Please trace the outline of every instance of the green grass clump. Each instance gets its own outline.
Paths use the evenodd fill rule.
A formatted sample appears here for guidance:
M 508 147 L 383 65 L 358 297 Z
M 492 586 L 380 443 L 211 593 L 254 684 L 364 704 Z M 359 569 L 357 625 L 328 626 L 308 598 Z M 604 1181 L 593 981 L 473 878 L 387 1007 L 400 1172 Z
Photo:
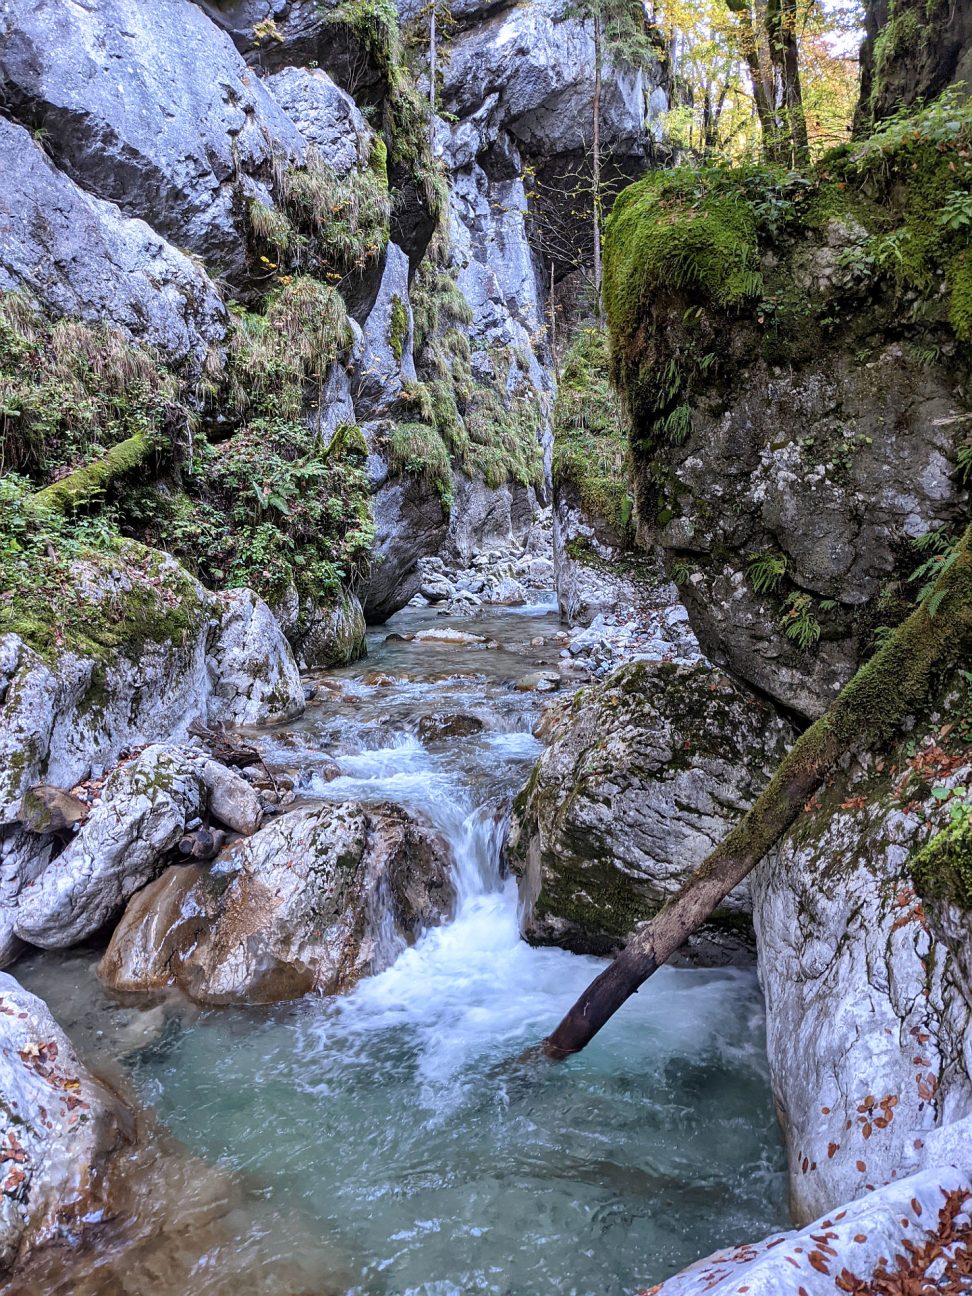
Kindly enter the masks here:
M 781 226 L 793 207 L 792 185 L 786 173 L 770 168 L 687 167 L 651 173 L 619 194 L 606 225 L 604 275 L 605 302 L 611 335 L 612 368 L 643 440 L 679 445 L 690 432 L 693 381 L 705 376 L 704 355 L 692 345 L 692 325 L 706 311 L 733 315 L 751 306 L 763 294 L 759 234 L 765 225 Z M 678 313 L 674 322 L 662 316 L 678 302 Z
M 136 437 L 168 446 L 188 429 L 182 385 L 150 348 L 130 343 L 119 330 L 69 319 L 45 322 L 25 298 L 16 293 L 0 294 L 0 472 L 21 471 L 43 483 Z
M 408 336 L 409 328 L 409 317 L 407 308 L 405 303 L 397 294 L 393 294 L 391 302 L 389 344 L 395 359 L 400 363 L 403 357 Z
M 315 153 L 309 154 L 305 167 L 288 169 L 283 180 L 284 205 L 302 240 L 297 261 L 319 274 L 338 279 L 376 262 L 387 245 L 389 233 L 390 203 L 383 145 L 377 140 L 369 166 L 340 176 Z
M 315 385 L 319 392 L 330 365 L 349 350 L 353 339 L 344 303 L 335 289 L 306 275 L 273 290 L 266 300 L 263 313 L 238 312 L 234 315 L 224 389 L 218 397 L 241 422 L 256 416 L 298 419 Z
M 204 583 L 214 588 L 248 586 L 275 605 L 294 587 L 302 598 L 320 601 L 356 584 L 366 572 L 373 535 L 364 438 L 356 427 L 341 427 L 327 443 L 301 421 L 271 416 L 255 418 L 231 438 L 217 445 L 198 441 L 192 469 L 178 494 L 151 487 L 129 501 L 128 512 L 151 543 L 173 552 Z
M 626 431 L 619 399 L 609 382 L 607 337 L 602 330 L 590 328 L 581 331 L 564 360 L 554 413 L 553 475 L 555 484 L 569 484 L 574 487 L 586 514 L 607 523 L 620 540 L 631 540 L 633 508 L 629 484 L 629 451 Z
M 383 81 L 383 121 L 389 176 L 393 186 L 393 204 L 397 202 L 406 178 L 420 195 L 433 218 L 439 219 L 447 207 L 448 189 L 442 166 L 434 157 L 431 149 L 429 105 L 417 88 L 414 75 L 408 66 L 396 8 L 392 0 L 344 0 L 327 16 L 330 25 L 349 34 Z
M 420 423 L 401 423 L 394 427 L 388 439 L 388 460 L 392 471 L 422 478 L 434 486 L 446 510 L 452 505 L 452 478 L 449 452 L 441 436 L 435 427 Z
M 0 479 L 0 634 L 15 633 L 46 660 L 68 650 L 99 660 L 116 651 L 136 661 L 146 644 L 181 644 L 204 624 L 207 615 L 190 577 L 173 564 L 164 567 L 159 555 L 123 537 L 110 510 L 93 517 L 68 517 L 37 502 L 32 483 L 20 474 L 10 472 Z

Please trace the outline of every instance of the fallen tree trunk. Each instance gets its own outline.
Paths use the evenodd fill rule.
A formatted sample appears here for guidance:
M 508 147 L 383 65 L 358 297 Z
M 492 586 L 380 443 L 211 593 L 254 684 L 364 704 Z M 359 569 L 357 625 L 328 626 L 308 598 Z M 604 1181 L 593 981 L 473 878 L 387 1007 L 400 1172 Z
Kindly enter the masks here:
M 67 513 L 87 503 L 101 494 L 113 480 L 141 466 L 157 449 L 157 441 L 143 433 L 137 433 L 113 447 L 100 459 L 79 468 L 63 478 L 43 488 L 34 495 L 36 502 L 57 513 Z
M 545 1055 L 559 1061 L 581 1050 L 630 996 L 673 954 L 780 839 L 844 754 L 866 750 L 886 740 L 929 698 L 935 680 L 972 646 L 972 526 L 946 560 L 929 597 L 885 641 L 872 658 L 854 675 L 827 711 L 798 740 L 750 810 L 697 869 L 679 892 L 631 939 L 619 956 L 591 983 L 540 1048 Z

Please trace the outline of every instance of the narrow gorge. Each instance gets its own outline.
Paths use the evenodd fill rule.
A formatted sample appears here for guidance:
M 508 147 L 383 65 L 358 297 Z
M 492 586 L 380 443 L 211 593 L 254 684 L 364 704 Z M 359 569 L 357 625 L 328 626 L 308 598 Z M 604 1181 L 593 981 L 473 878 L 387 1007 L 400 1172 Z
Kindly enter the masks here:
M 972 7 L 963 0 L 658 0 L 0 0 L 0 800 L 0 1296 L 730 1296 L 972 1292 L 972 114 Z

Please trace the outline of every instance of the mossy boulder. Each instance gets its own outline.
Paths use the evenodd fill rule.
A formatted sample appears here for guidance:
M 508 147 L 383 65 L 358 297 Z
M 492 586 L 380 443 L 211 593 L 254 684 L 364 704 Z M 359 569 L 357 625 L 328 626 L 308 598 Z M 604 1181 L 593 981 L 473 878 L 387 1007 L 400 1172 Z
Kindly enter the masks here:
M 618 950 L 640 922 L 652 917 L 756 798 L 785 751 L 791 732 L 769 707 L 711 669 L 636 662 L 562 703 L 546 724 L 552 740 L 516 800 L 504 858 L 519 880 L 524 934 L 534 944 L 556 944 L 578 952 L 608 954 Z M 723 963 L 752 952 L 748 892 L 740 887 L 683 951 L 690 962 Z
M 648 176 L 619 196 L 607 225 L 605 279 L 613 371 L 629 418 L 638 516 L 647 539 L 657 541 L 707 655 L 804 717 L 818 716 L 874 644 L 876 627 L 904 614 L 895 604 L 913 567 L 908 540 L 959 525 L 967 512 L 967 436 L 972 407 L 970 328 L 965 299 L 966 234 L 951 225 L 948 212 L 972 191 L 972 111 L 948 99 L 826 159 L 807 177 L 750 166 L 687 168 Z
M 63 601 L 55 600 L 47 616 L 20 597 L 0 609 L 0 666 L 0 824 L 12 823 L 25 790 L 43 781 L 68 789 L 95 769 L 112 765 L 125 746 L 182 736 L 188 724 L 201 716 L 220 723 L 253 724 L 294 717 L 303 707 L 303 691 L 291 651 L 269 608 L 248 589 L 214 596 L 169 556 L 129 541 L 107 553 L 92 552 L 69 563 Z

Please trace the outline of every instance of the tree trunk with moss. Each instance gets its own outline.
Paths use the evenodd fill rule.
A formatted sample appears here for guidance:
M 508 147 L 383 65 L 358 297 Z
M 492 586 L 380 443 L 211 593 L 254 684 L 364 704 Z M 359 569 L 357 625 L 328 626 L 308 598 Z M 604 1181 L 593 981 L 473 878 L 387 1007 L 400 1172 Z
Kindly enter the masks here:
M 103 458 L 86 465 L 37 492 L 34 497 L 35 501 L 54 512 L 67 513 L 90 502 L 102 494 L 115 479 L 136 469 L 146 462 L 157 449 L 157 441 L 143 433 L 137 433 L 110 449 Z
M 622 954 L 592 982 L 541 1047 L 546 1056 L 559 1061 L 581 1050 L 630 996 L 673 954 L 727 896 L 756 866 L 796 820 L 802 808 L 845 754 L 870 749 L 887 740 L 930 696 L 936 680 L 972 647 L 972 530 L 970 526 L 930 594 L 845 686 L 827 712 L 800 737 L 752 808 L 698 868 L 677 895 L 629 941 Z

